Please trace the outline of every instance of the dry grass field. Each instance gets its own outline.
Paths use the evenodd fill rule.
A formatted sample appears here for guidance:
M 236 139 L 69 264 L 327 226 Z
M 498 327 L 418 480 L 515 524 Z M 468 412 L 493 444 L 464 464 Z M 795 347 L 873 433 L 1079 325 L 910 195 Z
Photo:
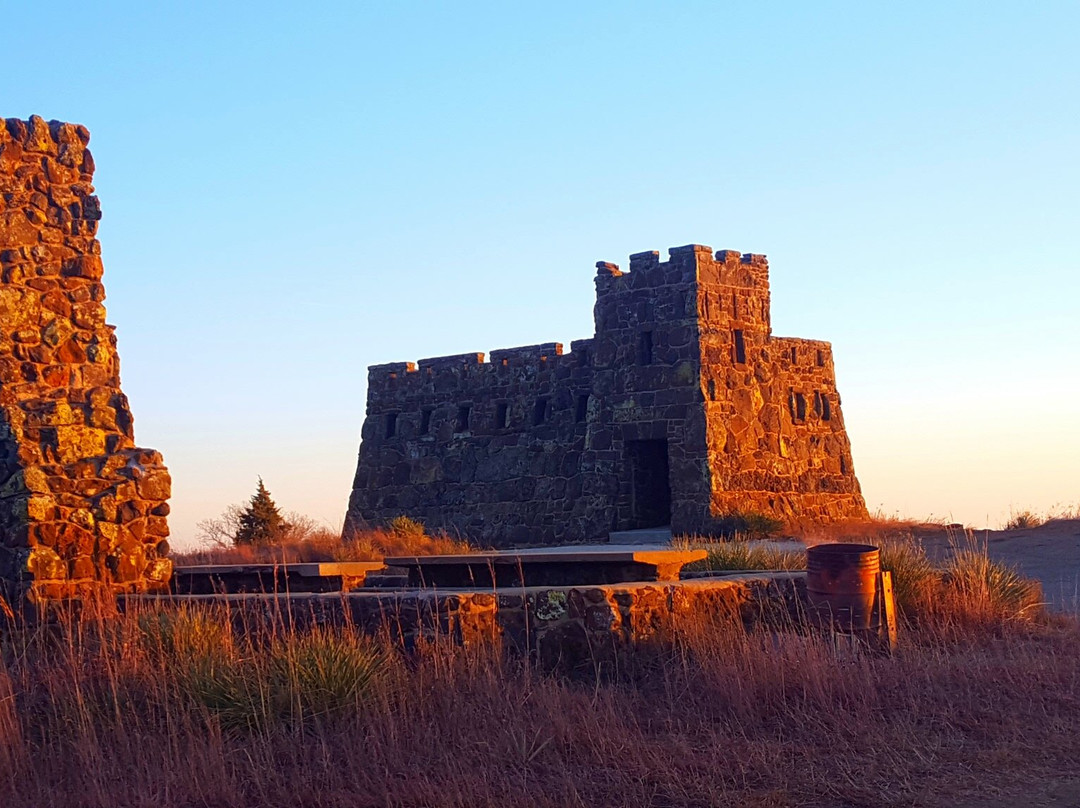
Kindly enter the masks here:
M 281 541 L 270 544 L 246 545 L 222 541 L 206 543 L 194 550 L 173 554 L 174 563 L 178 565 L 347 561 L 376 561 L 397 555 L 466 554 L 474 549 L 467 542 L 453 538 L 441 533 L 428 533 L 419 522 L 402 517 L 383 528 L 375 528 L 356 533 L 343 541 L 340 531 L 310 525 Z
M 438 639 L 404 654 L 387 637 L 371 639 L 328 628 L 303 633 L 282 625 L 269 632 L 240 629 L 215 608 L 134 609 L 108 619 L 67 619 L 46 628 L 4 626 L 0 676 L 0 789 L 6 806 L 754 806 L 832 806 L 1075 805 L 1080 737 L 1080 623 L 1070 617 L 1049 615 L 1008 594 L 987 558 L 970 557 L 946 576 L 950 585 L 931 600 L 912 600 L 898 652 L 891 657 L 865 653 L 823 636 L 788 630 L 749 632 L 730 614 L 699 613 L 672 627 L 671 640 L 622 659 L 618 668 L 574 680 L 543 672 L 525 658 L 507 658 L 497 646 L 460 648 Z

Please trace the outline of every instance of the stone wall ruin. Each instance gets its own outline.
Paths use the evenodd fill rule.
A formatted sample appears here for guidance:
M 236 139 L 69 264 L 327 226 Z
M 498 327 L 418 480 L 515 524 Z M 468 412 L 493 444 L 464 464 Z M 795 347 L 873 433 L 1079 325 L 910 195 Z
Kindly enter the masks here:
M 605 261 L 597 264 L 594 338 L 573 341 L 567 354 L 557 342 L 490 352 L 489 360 L 476 353 L 373 366 L 368 371 L 368 399 L 357 470 L 346 518 L 346 532 L 404 515 L 492 547 L 605 539 L 610 531 L 669 525 L 675 534 L 714 535 L 727 530 L 731 513 L 766 513 L 788 520 L 836 521 L 867 518 L 844 427 L 830 343 L 771 335 L 768 264 L 763 256 L 689 245 L 669 250 L 669 261 L 661 262 L 656 251 L 631 255 L 628 273 Z
M 105 322 L 103 270 L 100 245 L 95 237 L 101 213 L 92 183 L 94 169 L 86 127 L 33 117 L 28 121 L 7 119 L 0 128 L 0 509 L 0 594 L 11 603 L 108 591 L 145 591 L 166 585 L 171 572 L 166 536 L 171 482 L 160 453 L 135 446 L 130 408 L 121 390 L 114 328 Z

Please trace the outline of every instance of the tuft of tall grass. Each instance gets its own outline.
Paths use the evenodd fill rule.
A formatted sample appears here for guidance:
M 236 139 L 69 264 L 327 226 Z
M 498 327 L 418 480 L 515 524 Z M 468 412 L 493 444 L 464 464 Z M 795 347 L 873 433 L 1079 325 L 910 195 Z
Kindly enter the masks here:
M 199 659 L 233 655 L 235 651 L 232 645 L 232 632 L 223 614 L 181 607 L 175 610 L 158 609 L 135 613 L 134 618 L 142 648 L 147 652 L 153 662 L 162 665 L 179 658 Z
M 1012 567 L 992 560 L 984 548 L 958 548 L 946 564 L 943 572 L 944 590 L 941 606 L 950 614 L 962 618 L 973 618 L 993 621 L 1031 616 L 1042 607 L 1042 591 L 1039 582 L 1024 577 Z
M 318 627 L 308 632 L 276 631 L 268 639 L 252 636 L 235 637 L 229 624 L 212 613 L 186 609 L 177 611 L 157 610 L 140 614 L 136 617 L 143 646 L 159 671 L 179 658 L 185 660 L 184 666 L 173 672 L 180 694 L 207 711 L 223 728 L 264 730 L 280 725 L 317 721 L 359 706 L 379 683 L 386 670 L 389 657 L 373 640 L 335 628 Z
M 942 575 L 928 557 L 922 545 L 911 536 L 907 535 L 878 541 L 880 569 L 892 572 L 892 584 L 897 606 L 901 613 L 910 619 L 926 612 L 941 589 Z
M 705 559 L 686 565 L 685 569 L 690 570 L 724 571 L 751 570 L 804 570 L 806 566 L 806 553 L 801 551 L 785 550 L 745 541 L 733 541 L 702 544 L 693 543 L 693 547 L 706 549 L 708 554 Z
M 1048 521 L 1046 517 L 1041 516 L 1030 510 L 1025 509 L 1017 512 L 1010 512 L 1010 516 L 1004 527 L 1006 531 L 1031 529 L 1039 527 Z

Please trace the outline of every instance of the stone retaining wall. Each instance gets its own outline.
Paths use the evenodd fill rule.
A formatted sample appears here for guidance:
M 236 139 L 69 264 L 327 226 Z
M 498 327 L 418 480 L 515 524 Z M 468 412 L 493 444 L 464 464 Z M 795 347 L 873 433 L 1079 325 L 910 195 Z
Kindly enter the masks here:
M 530 653 L 545 667 L 575 668 L 613 659 L 620 649 L 668 639 L 683 622 L 704 614 L 735 614 L 746 624 L 785 620 L 800 613 L 805 597 L 805 572 L 765 572 L 662 583 L 637 583 L 574 587 L 532 587 L 486 591 L 391 590 L 332 594 L 289 594 L 164 597 L 136 602 L 225 604 L 244 618 L 241 623 L 250 626 L 252 617 L 259 615 L 300 627 L 315 625 L 351 625 L 372 635 L 387 629 L 408 648 L 423 639 L 447 638 L 464 645 L 497 643 L 512 653 Z

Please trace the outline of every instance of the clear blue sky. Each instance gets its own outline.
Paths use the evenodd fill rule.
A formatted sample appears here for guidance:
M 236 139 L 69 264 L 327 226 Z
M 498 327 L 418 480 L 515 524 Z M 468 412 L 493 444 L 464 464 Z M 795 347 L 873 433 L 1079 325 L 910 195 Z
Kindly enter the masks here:
M 695 242 L 770 256 L 775 333 L 832 340 L 856 468 L 871 510 L 996 525 L 1013 509 L 1080 504 L 1080 280 L 1080 5 L 1073 3 L 388 3 L 106 2 L 6 3 L 1 115 L 66 119 L 88 125 L 98 169 L 109 320 L 118 326 L 124 388 L 133 403 L 138 443 L 162 450 L 174 475 L 173 532 L 178 547 L 191 540 L 196 522 L 250 496 L 261 474 L 281 507 L 339 524 L 355 468 L 368 364 L 590 336 L 595 260 L 625 263 L 628 253 Z

